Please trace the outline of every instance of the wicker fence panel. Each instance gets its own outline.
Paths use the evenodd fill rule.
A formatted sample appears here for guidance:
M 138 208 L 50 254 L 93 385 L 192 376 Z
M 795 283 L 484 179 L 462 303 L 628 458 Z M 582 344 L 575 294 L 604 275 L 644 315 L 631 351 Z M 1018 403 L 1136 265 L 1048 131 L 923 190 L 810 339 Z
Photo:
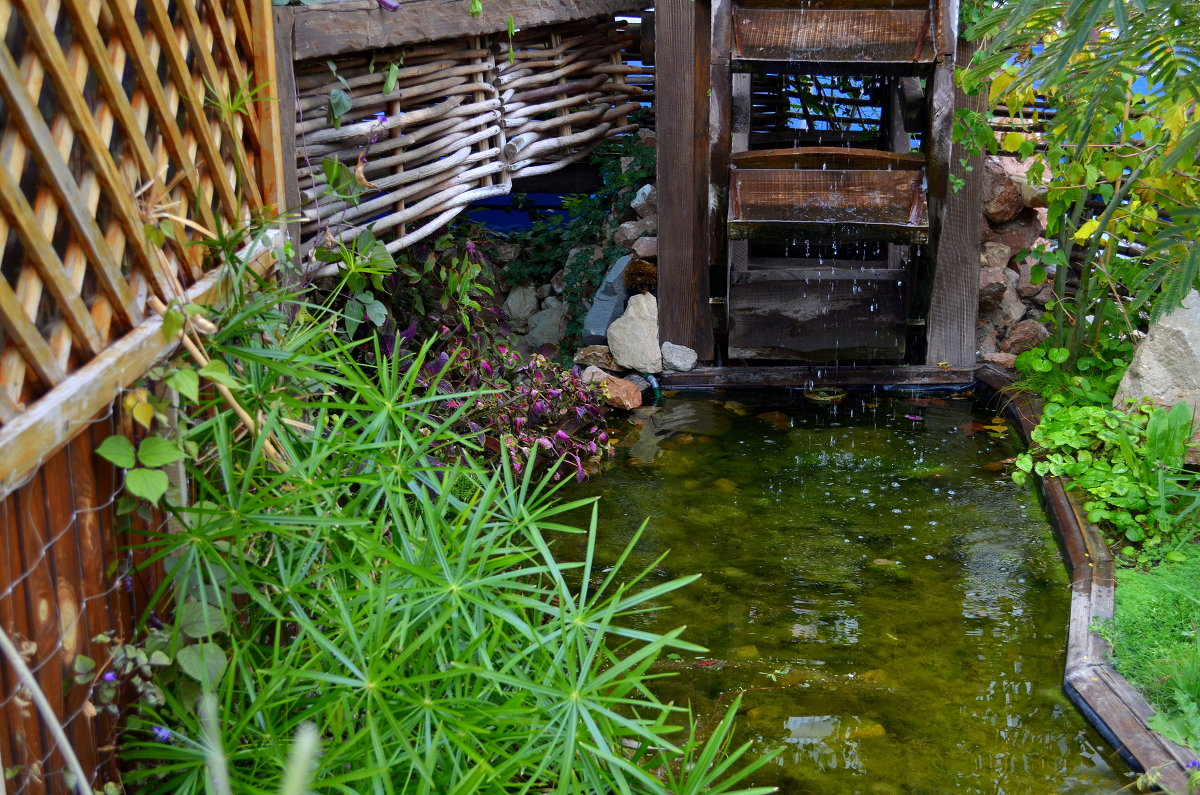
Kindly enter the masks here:
M 266 125 L 260 86 L 268 80 L 250 18 L 266 19 L 256 0 L 14 0 L 0 4 L 0 101 L 0 242 L 0 424 L 13 420 L 26 405 L 46 393 L 143 321 L 151 294 L 170 304 L 208 270 L 203 247 L 188 245 L 193 239 L 237 227 L 275 203 L 275 152 L 261 134 Z
M 539 27 L 517 32 L 511 40 L 505 35 L 474 36 L 447 42 L 418 44 L 295 64 L 296 168 L 302 251 L 352 240 L 368 228 L 385 239 L 393 253 L 428 236 L 476 200 L 508 193 L 513 177 L 546 173 L 581 159 L 606 138 L 636 130 L 624 117 L 639 106 L 640 88 L 626 84 L 624 75 L 636 69 L 622 64 L 622 51 L 632 39 L 611 16 L 585 22 Z M 348 94 L 351 103 L 335 124 L 330 115 L 331 94 L 336 91 Z M 323 274 L 331 268 L 314 261 L 309 275 Z M 338 182 L 352 180 L 351 191 L 330 182 L 331 173 Z

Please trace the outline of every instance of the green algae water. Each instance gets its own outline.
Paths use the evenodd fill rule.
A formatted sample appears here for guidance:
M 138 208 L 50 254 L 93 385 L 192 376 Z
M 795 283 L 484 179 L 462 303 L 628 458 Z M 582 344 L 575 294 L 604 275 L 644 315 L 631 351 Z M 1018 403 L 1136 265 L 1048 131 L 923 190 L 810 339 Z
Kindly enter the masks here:
M 661 631 L 687 624 L 686 638 L 709 649 L 708 653 L 663 660 L 656 671 L 677 674 L 654 684 L 661 698 L 691 705 L 705 726 L 713 725 L 739 692 L 743 694 L 735 742 L 752 741 L 757 752 L 783 750 L 753 783 L 777 786 L 786 793 L 1111 793 L 1130 784 L 1133 777 L 1063 695 L 1060 688 L 1069 608 L 1069 584 L 1045 516 L 1031 493 L 1012 485 L 1003 462 L 1020 451 L 1013 433 L 968 399 L 851 396 L 837 406 L 784 397 L 707 395 L 670 397 L 662 407 L 638 410 L 627 425 L 615 429 L 621 449 L 614 469 L 572 489 L 568 496 L 601 495 L 599 557 L 613 559 L 646 519 L 650 523 L 630 562 L 644 566 L 669 553 L 654 573 L 664 579 L 700 572 L 702 579 L 662 601 L 667 609 L 642 617 L 642 626 Z

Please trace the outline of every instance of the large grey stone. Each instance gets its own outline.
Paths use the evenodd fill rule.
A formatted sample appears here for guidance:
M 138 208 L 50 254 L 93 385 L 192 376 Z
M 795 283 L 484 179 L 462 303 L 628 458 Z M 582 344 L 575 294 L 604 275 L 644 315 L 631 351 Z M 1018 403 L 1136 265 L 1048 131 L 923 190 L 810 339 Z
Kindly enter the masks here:
M 532 286 L 526 285 L 518 285 L 511 290 L 502 307 L 502 311 L 511 321 L 524 321 L 531 317 L 538 309 L 538 298 L 536 289 Z
M 596 345 L 605 343 L 609 326 L 623 314 L 628 294 L 625 284 L 624 272 L 632 257 L 627 255 L 618 259 L 609 270 L 595 295 L 591 306 L 584 320 L 582 340 L 585 345 Z
M 697 353 L 689 347 L 679 345 L 669 342 L 664 342 L 661 347 L 663 366 L 667 369 L 686 373 L 694 368 L 698 359 Z
M 640 294 L 630 297 L 625 313 L 608 328 L 608 343 L 614 359 L 623 367 L 643 373 L 658 373 L 662 371 L 662 358 L 658 340 L 657 299 L 651 294 Z
M 1118 408 L 1127 408 L 1131 402 L 1145 398 L 1156 405 L 1168 407 L 1184 401 L 1191 406 L 1196 430 L 1192 437 L 1191 444 L 1200 444 L 1200 293 L 1194 290 L 1189 293 L 1182 306 L 1151 325 L 1147 336 L 1138 346 L 1132 361 L 1117 390 L 1113 405 Z M 1189 461 L 1195 462 L 1200 451 L 1193 447 L 1189 452 Z
M 564 331 L 565 307 L 561 306 L 544 309 L 536 313 L 529 318 L 529 330 L 524 339 L 526 344 L 533 350 L 547 344 L 558 345 L 561 341 Z

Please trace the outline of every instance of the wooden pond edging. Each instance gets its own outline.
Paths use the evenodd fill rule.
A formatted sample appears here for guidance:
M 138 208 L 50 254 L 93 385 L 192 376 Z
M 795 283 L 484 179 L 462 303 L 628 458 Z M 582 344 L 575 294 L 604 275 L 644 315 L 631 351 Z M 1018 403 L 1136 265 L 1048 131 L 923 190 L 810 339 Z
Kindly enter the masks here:
M 1137 772 L 1158 772 L 1160 787 L 1175 794 L 1188 792 L 1186 764 L 1198 759 L 1190 750 L 1171 742 L 1146 726 L 1146 721 L 1155 711 L 1109 663 L 1110 645 L 1091 628 L 1095 622 L 1113 617 L 1115 580 L 1113 559 L 1099 529 L 1085 518 L 1077 492 L 1067 492 L 1060 477 L 1035 478 L 1070 575 L 1072 593 L 1066 659 L 1063 684 L 1065 693 L 1110 745 Z M 1027 445 L 1041 413 L 1040 400 L 1018 392 L 1005 401 L 1004 411 L 1013 419 Z M 977 370 L 976 382 L 997 393 L 1012 381 L 1010 374 L 986 364 Z

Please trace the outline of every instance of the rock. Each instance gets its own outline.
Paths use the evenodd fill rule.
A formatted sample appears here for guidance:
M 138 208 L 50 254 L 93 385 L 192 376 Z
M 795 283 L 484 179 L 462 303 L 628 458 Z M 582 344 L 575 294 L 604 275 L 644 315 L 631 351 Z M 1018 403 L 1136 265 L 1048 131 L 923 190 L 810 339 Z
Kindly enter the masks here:
M 621 173 L 623 174 L 629 170 L 632 166 L 634 158 L 630 156 L 619 157 L 619 168 Z
M 982 359 L 999 351 L 999 334 L 997 328 L 988 322 L 980 325 L 977 331 L 977 350 Z
M 536 288 L 536 294 L 539 300 L 544 300 L 552 294 L 553 290 L 549 284 L 541 285 Z
M 641 128 L 636 134 L 641 144 L 650 147 L 656 147 L 657 143 L 657 138 L 656 131 L 648 128 Z
M 563 307 L 564 305 L 563 301 L 557 297 L 552 295 L 547 295 L 542 303 L 542 310 Z
M 1011 270 L 1005 268 L 1006 287 L 1000 303 L 1000 310 L 1006 326 L 1019 322 L 1024 318 L 1027 308 L 1020 298 L 1017 292 L 1018 274 Z
M 1040 183 L 1031 183 L 1027 180 L 1017 182 L 1022 201 L 1026 207 L 1035 208 L 1047 208 L 1047 202 L 1048 186 Z
M 656 204 L 657 198 L 655 186 L 652 184 L 647 184 L 638 190 L 631 202 L 631 208 L 639 217 L 644 219 L 656 214 L 657 210 Z
M 1043 234 L 1045 230 L 1045 210 L 1025 209 L 1017 217 L 1010 221 L 997 225 L 985 224 L 984 235 L 984 242 L 995 242 L 1004 244 L 1015 252 L 1025 249 L 1031 249 Z
M 662 360 L 664 369 L 682 372 L 691 371 L 695 366 L 699 357 L 695 351 L 687 347 L 668 342 L 664 342 L 661 347 Z
M 1168 407 L 1184 401 L 1191 406 L 1195 430 L 1190 443 L 1200 445 L 1200 293 L 1193 289 L 1181 306 L 1151 325 L 1146 337 L 1137 347 L 1133 359 L 1118 388 L 1113 404 L 1117 408 L 1126 409 L 1132 401 L 1147 399 L 1156 406 Z M 1200 456 L 1200 449 L 1192 446 L 1188 452 L 1188 463 L 1195 464 Z
M 662 358 L 658 342 L 657 301 L 653 295 L 640 294 L 630 297 L 625 313 L 608 327 L 608 343 L 614 359 L 623 367 L 643 373 L 658 373 L 662 371 Z
M 984 215 L 993 223 L 1001 223 L 1009 221 L 1016 217 L 1025 207 L 1020 190 L 1007 171 L 996 156 L 985 157 L 983 200 Z
M 631 260 L 632 256 L 623 256 L 616 261 L 608 271 L 595 295 L 591 306 L 584 320 L 582 340 L 587 346 L 605 343 L 609 326 L 623 314 L 628 294 L 624 277 L 625 269 Z
M 988 363 L 995 364 L 1006 369 L 1013 369 L 1017 354 L 1011 353 L 1005 353 L 997 352 L 984 355 L 981 360 Z
M 1007 269 L 1003 266 L 981 268 L 979 276 L 978 306 L 983 311 L 993 310 L 998 308 L 1009 286 L 1008 280 L 1005 274 Z
M 550 284 L 552 289 L 555 294 L 562 294 L 565 289 L 566 269 L 562 268 L 553 275 Z M 590 261 L 593 262 L 599 259 L 599 255 L 594 252 Z
M 515 321 L 524 321 L 530 318 L 538 309 L 538 297 L 534 287 L 527 285 L 518 285 L 512 289 L 502 305 L 502 310 L 509 319 Z
M 565 307 L 558 306 L 541 310 L 529 318 L 529 331 L 525 337 L 525 344 L 535 350 L 544 345 L 558 345 L 561 341 L 564 331 Z
M 657 236 L 642 236 L 635 241 L 632 248 L 633 253 L 639 258 L 645 259 L 650 258 L 656 258 L 658 251 Z
M 638 219 L 624 222 L 618 226 L 614 236 L 614 244 L 618 246 L 628 248 L 632 246 L 638 238 L 651 231 L 652 227 L 647 223 L 646 219 Z
M 1039 292 L 1032 296 L 1030 300 L 1039 307 L 1044 308 L 1054 298 L 1054 287 L 1052 282 L 1048 281 L 1041 285 Z
M 650 381 L 637 374 L 628 374 L 622 377 L 636 386 L 642 391 L 643 395 L 652 391 L 653 387 Z
M 613 371 L 621 369 L 611 354 L 607 345 L 590 345 L 576 352 L 573 358 L 574 363 L 590 367 L 595 367 Z
M 759 657 L 759 651 L 756 645 L 746 645 L 734 649 L 734 656 L 739 659 L 754 659 Z
M 1006 267 L 1013 254 L 1012 249 L 1002 243 L 992 242 L 984 243 L 982 255 L 983 264 L 987 267 Z
M 580 379 L 583 383 L 587 384 L 604 381 L 609 378 L 609 374 L 595 365 L 589 365 L 584 369 L 580 375 Z
M 771 426 L 776 430 L 783 431 L 789 430 L 792 426 L 792 419 L 785 413 L 778 411 L 774 411 L 757 415 L 757 419 Z
M 1044 325 L 1034 320 L 1021 320 L 1012 327 L 1008 332 L 1001 347 L 1002 352 L 1014 354 L 1019 354 L 1034 347 L 1050 336 L 1049 332 Z
M 630 410 L 642 405 L 642 391 L 635 385 L 624 379 L 611 376 L 607 376 L 602 385 L 604 389 L 608 404 L 619 409 Z

